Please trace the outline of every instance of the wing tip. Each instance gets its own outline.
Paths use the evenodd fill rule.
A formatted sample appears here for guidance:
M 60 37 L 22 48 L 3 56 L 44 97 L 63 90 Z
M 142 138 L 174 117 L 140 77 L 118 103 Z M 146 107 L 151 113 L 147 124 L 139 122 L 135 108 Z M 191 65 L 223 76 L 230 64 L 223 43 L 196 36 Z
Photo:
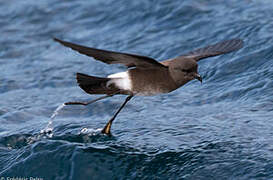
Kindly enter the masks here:
M 60 43 L 63 44 L 63 41 L 55 37 L 51 38 L 55 41 Z
M 243 47 L 244 45 L 244 41 L 242 39 L 238 39 L 238 45 L 239 49 Z
M 236 39 L 232 39 L 229 41 L 234 41 L 235 44 L 238 49 L 242 48 L 244 45 L 244 41 L 243 40 L 239 38 L 234 38 Z
M 239 38 L 234 38 L 236 39 L 231 39 L 226 41 L 227 44 L 225 48 L 226 48 L 226 52 L 224 53 L 230 53 L 228 52 L 236 51 L 240 49 L 244 46 L 244 42 L 243 40 Z

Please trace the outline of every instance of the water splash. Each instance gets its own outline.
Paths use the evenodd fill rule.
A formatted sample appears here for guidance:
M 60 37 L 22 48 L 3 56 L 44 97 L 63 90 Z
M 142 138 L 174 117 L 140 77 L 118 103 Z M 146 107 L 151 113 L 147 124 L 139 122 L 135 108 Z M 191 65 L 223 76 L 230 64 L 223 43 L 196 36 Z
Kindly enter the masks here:
M 94 129 L 90 128 L 92 129 L 87 128 L 83 128 L 80 132 L 80 134 L 85 135 L 86 134 L 87 135 L 91 135 L 92 136 L 100 134 L 102 130 L 102 128 Z
M 59 106 L 57 108 L 54 112 L 50 118 L 52 120 L 57 116 L 60 110 L 66 106 L 64 102 L 63 104 L 62 104 Z
M 62 104 L 56 108 L 56 109 L 51 116 L 49 121 L 46 127 L 44 128 L 46 129 L 42 129 L 40 133 L 47 136 L 47 137 L 52 138 L 53 134 L 53 119 L 58 115 L 60 110 L 64 108 L 66 106 L 64 103 Z

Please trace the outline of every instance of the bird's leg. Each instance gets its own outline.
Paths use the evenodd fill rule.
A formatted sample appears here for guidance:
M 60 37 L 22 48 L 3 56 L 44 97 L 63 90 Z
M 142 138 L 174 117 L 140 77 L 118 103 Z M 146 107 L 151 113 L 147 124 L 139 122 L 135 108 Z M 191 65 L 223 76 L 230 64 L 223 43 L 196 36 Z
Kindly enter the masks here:
M 63 104 L 68 105 L 85 105 L 85 106 L 93 103 L 100 100 L 104 99 L 108 97 L 112 97 L 112 96 L 117 94 L 120 92 L 115 92 L 117 93 L 110 94 L 103 96 L 100 97 L 96 99 L 86 102 L 67 102 Z
M 108 135 L 112 134 L 110 132 L 112 123 L 116 117 L 126 104 L 133 96 L 134 95 L 129 95 L 121 106 L 111 119 L 110 119 L 101 132 Z

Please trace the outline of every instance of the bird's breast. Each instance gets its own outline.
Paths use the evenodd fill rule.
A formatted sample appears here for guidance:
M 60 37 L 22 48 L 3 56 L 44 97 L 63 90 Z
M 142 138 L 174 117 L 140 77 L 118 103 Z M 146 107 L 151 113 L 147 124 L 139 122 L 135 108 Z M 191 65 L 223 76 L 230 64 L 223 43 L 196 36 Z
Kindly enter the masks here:
M 132 94 L 148 96 L 164 93 L 167 93 L 177 88 L 177 87 L 170 75 L 168 71 L 168 69 L 157 69 L 159 68 L 151 69 L 140 69 L 136 68 L 134 69 L 130 69 L 128 72 L 131 83 L 131 91 L 134 93 Z

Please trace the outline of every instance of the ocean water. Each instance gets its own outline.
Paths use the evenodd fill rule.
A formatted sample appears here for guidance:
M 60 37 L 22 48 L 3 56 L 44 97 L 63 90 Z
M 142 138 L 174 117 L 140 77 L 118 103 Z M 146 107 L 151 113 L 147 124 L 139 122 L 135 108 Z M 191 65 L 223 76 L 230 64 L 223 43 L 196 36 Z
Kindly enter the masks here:
M 193 1 L 150 1 L 140 0 L 136 1 L 92 0 L 65 1 L 3 0 L 0 3 L 0 167 L 0 179 L 14 178 L 67 179 L 79 180 L 86 179 L 252 179 L 273 179 L 273 2 L 268 0 L 260 1 L 245 0 Z M 64 102 L 78 100 L 87 101 L 97 97 L 85 94 L 77 85 L 75 78 L 76 71 L 97 76 L 104 76 L 117 72 L 127 70 L 122 66 L 104 64 L 70 50 L 53 41 L 54 37 L 93 47 L 117 51 L 135 53 L 152 57 L 161 61 L 219 41 L 234 38 L 244 39 L 244 47 L 238 51 L 228 54 L 199 61 L 199 71 L 204 80 L 202 85 L 197 81 L 193 81 L 172 93 L 149 97 L 134 97 L 122 111 L 113 124 L 111 137 L 100 134 L 100 130 L 115 112 L 124 100 L 125 96 L 117 96 L 86 106 L 61 106 Z

